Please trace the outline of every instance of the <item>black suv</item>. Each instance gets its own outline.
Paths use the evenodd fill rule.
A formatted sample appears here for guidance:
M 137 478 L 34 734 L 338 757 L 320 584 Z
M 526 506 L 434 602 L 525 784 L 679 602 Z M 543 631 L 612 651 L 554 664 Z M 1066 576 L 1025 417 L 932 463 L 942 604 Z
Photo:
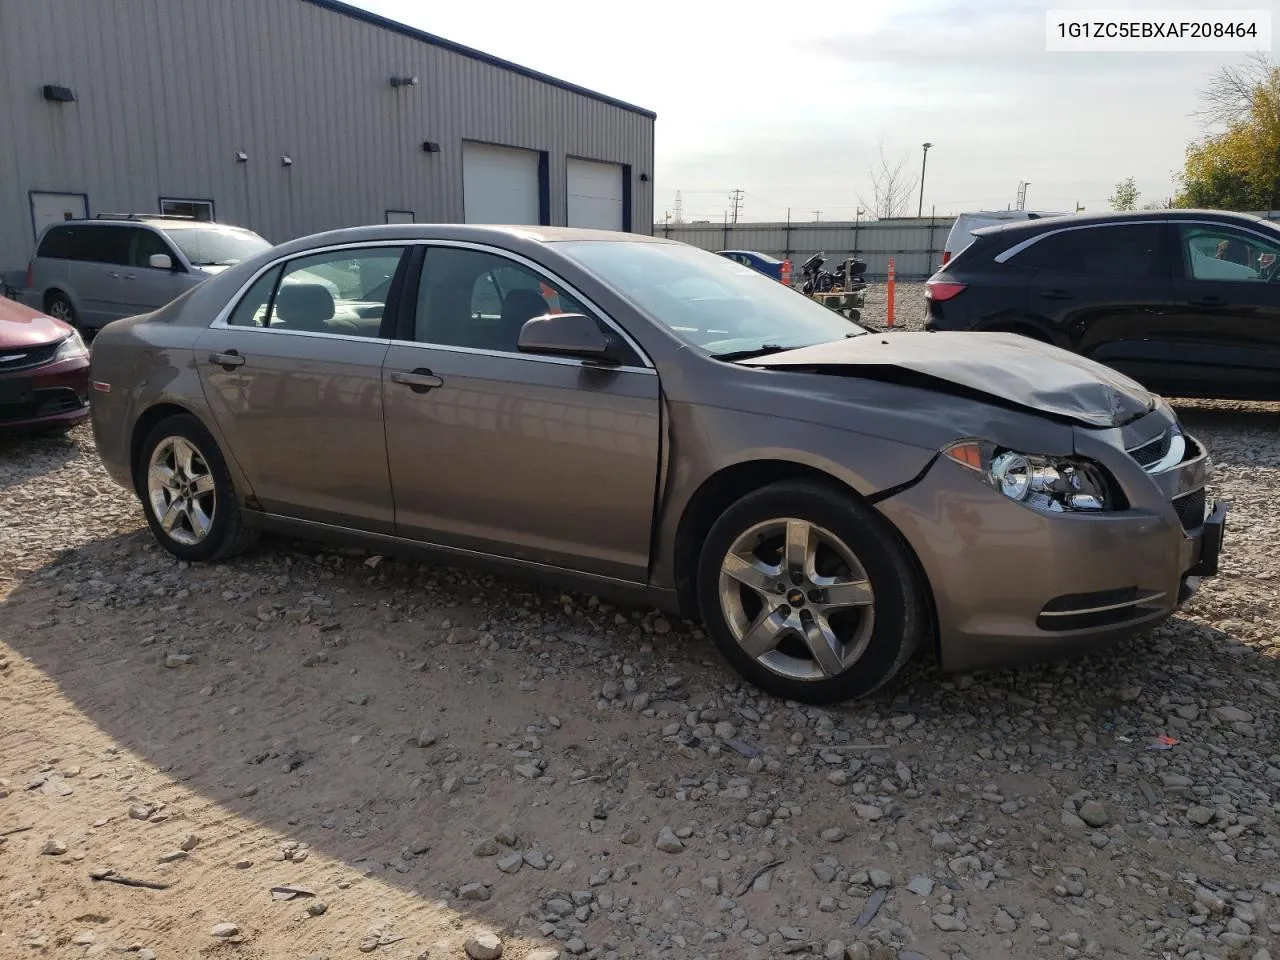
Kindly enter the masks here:
M 975 242 L 927 281 L 928 330 L 1012 331 L 1071 350 L 1126 373 L 1157 392 L 1178 396 L 1267 400 L 1280 400 L 1280 227 L 1251 215 L 1215 211 L 1161 211 L 1047 218 L 974 230 Z

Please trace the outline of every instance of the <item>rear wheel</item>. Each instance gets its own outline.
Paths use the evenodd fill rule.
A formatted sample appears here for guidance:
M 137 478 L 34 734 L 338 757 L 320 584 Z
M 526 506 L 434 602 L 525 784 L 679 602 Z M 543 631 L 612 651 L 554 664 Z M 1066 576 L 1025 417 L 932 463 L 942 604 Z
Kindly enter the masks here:
M 730 507 L 711 528 L 699 560 L 698 589 L 702 615 L 721 653 L 747 680 L 773 696 L 814 704 L 833 703 L 868 696 L 894 676 L 914 651 L 928 628 L 927 606 L 905 549 L 886 520 L 852 497 L 817 483 L 783 482 L 753 492 Z
M 138 485 L 148 524 L 157 541 L 174 556 L 187 561 L 218 560 L 239 554 L 254 544 L 259 532 L 245 525 L 228 469 L 211 435 L 195 417 L 183 414 L 166 418 L 154 427 L 143 444 L 138 467 Z

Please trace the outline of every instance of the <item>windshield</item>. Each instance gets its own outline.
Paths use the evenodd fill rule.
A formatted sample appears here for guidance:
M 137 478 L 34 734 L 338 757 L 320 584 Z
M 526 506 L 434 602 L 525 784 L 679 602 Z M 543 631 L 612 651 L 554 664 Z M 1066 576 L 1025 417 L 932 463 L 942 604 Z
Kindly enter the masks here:
M 831 341 L 868 332 L 843 316 L 757 271 L 723 257 L 684 244 L 617 241 L 567 241 L 557 247 L 691 345 L 718 357 L 778 352 Z
M 241 229 L 208 227 L 195 229 L 173 229 L 165 231 L 167 236 L 180 250 L 194 266 L 231 266 L 270 248 L 271 244 L 255 233 Z

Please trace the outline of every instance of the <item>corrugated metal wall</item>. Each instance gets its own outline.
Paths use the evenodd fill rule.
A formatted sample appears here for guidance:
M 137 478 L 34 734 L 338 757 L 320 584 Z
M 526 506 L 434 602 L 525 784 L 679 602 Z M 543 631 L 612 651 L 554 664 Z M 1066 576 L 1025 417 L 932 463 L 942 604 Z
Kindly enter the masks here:
M 792 261 L 797 275 L 802 262 L 814 253 L 825 252 L 829 268 L 848 256 L 858 256 L 867 262 L 867 276 L 874 277 L 886 276 L 889 257 L 894 257 L 896 275 L 902 279 L 926 278 L 937 269 L 954 218 L 925 218 L 887 221 L 780 223 L 698 224 L 655 224 L 654 235 L 669 237 L 708 250 L 741 249 L 757 251 Z
M 159 197 L 212 199 L 218 221 L 248 225 L 274 242 L 325 229 L 383 221 L 387 209 L 413 210 L 418 221 L 457 222 L 463 220 L 462 140 L 470 139 L 548 151 L 551 222 L 564 223 L 566 207 L 566 154 L 631 165 L 633 229 L 647 233 L 653 217 L 653 119 L 301 0 L 0 0 L 0 141 L 0 270 L 25 265 L 33 244 L 29 191 L 87 193 L 90 212 L 158 212 Z M 41 98 L 44 83 L 71 87 L 78 101 L 60 105 Z M 415 75 L 420 85 L 393 89 L 390 77 Z M 423 153 L 422 141 L 439 142 L 441 153 Z M 248 163 L 236 162 L 237 150 L 248 154 Z

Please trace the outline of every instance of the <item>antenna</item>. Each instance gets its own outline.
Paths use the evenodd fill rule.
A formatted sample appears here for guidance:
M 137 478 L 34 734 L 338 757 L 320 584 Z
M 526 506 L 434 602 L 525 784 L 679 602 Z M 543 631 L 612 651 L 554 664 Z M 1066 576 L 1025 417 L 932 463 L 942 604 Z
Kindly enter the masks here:
M 731 212 L 732 222 L 735 226 L 738 222 L 739 214 L 742 204 L 744 191 L 741 189 L 734 189 L 731 193 L 729 197 L 731 204 Z

